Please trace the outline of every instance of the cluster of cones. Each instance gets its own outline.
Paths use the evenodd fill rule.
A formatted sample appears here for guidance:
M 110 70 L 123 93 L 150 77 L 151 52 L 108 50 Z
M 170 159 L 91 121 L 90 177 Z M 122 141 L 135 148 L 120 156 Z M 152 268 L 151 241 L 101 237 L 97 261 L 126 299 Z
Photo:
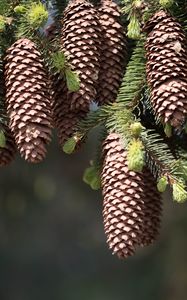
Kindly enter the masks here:
M 125 64 L 127 59 L 126 42 L 126 36 L 120 18 L 121 17 L 118 5 L 110 0 L 102 0 L 97 8 L 89 2 L 84 0 L 72 0 L 64 11 L 64 16 L 62 20 L 62 30 L 61 41 L 62 49 L 67 56 L 72 67 L 77 73 L 80 79 L 80 89 L 76 92 L 72 92 L 68 91 L 62 79 L 56 81 L 54 87 L 54 100 L 53 113 L 56 127 L 58 131 L 59 140 L 61 145 L 73 134 L 78 121 L 85 117 L 90 109 L 90 105 L 94 102 L 100 105 L 111 103 L 115 101 L 125 68 Z
M 125 258 L 133 255 L 139 247 L 143 247 L 151 244 L 158 238 L 162 213 L 162 202 L 160 193 L 158 192 L 155 179 L 148 169 L 144 168 L 142 172 L 128 171 L 127 152 L 123 147 L 119 134 L 110 133 L 104 142 L 103 147 L 103 166 L 101 179 L 103 196 L 104 198 L 103 209 L 104 227 L 109 247 L 119 258 Z M 147 62 L 146 67 L 147 81 L 150 88 L 151 96 L 151 102 L 156 116 L 164 124 L 169 124 L 176 128 L 181 128 L 186 120 L 187 112 L 187 40 L 180 24 L 166 12 L 162 10 L 154 14 L 144 27 L 144 31 L 147 32 L 147 38 L 145 46 Z
M 120 20 L 120 11 L 118 5 L 109 0 L 102 0 L 98 8 L 86 0 L 73 0 L 67 5 L 62 19 L 61 40 L 61 48 L 67 57 L 73 71 L 78 74 L 80 82 L 80 87 L 78 91 L 74 92 L 69 91 L 63 78 L 53 77 L 53 83 L 50 84 L 48 72 L 45 67 L 44 62 L 34 43 L 28 39 L 24 38 L 18 40 L 7 50 L 7 54 L 5 58 L 5 69 L 6 105 L 9 121 L 9 127 L 14 141 L 22 157 L 29 162 L 37 163 L 43 160 L 46 155 L 46 147 L 51 139 L 51 131 L 53 126 L 57 128 L 59 142 L 61 146 L 72 136 L 76 129 L 77 124 L 90 111 L 90 106 L 95 100 L 99 105 L 115 101 L 122 78 L 127 54 L 126 49 L 126 39 L 123 27 Z
M 125 258 L 134 255 L 137 249 L 151 244 L 156 240 L 159 234 L 162 212 L 162 201 L 160 193 L 158 192 L 155 179 L 148 169 L 144 168 L 142 172 L 128 171 L 127 152 L 124 148 L 119 135 L 115 133 L 110 133 L 104 142 L 103 147 L 103 166 L 101 179 L 103 196 L 104 198 L 103 209 L 104 227 L 109 247 L 119 258 Z M 180 24 L 166 12 L 162 10 L 154 14 L 144 27 L 144 31 L 147 32 L 147 38 L 145 46 L 147 62 L 146 67 L 147 81 L 150 88 L 151 96 L 151 102 L 157 118 L 164 124 L 169 124 L 178 129 L 184 125 L 186 119 L 187 113 L 187 40 Z
M 80 90 L 73 92 L 68 90 L 64 79 L 55 77 L 52 85 L 51 83 L 41 55 L 33 42 L 25 38 L 16 41 L 7 51 L 5 66 L 6 107 L 9 120 L 8 126 L 0 122 L 0 129 L 4 132 L 6 139 L 6 146 L 0 149 L 0 165 L 5 165 L 12 160 L 17 148 L 22 156 L 29 162 L 37 163 L 43 160 L 46 155 L 46 147 L 51 139 L 52 124 L 57 128 L 60 145 L 63 145 L 75 132 L 77 123 L 89 112 L 91 104 L 95 101 L 99 105 L 107 104 L 115 101 L 122 79 L 127 58 L 126 43 L 126 38 L 123 27 L 120 21 L 120 10 L 116 3 L 109 0 L 102 0 L 97 7 L 85 0 L 72 0 L 65 9 L 62 21 L 61 42 L 62 50 L 68 58 L 72 68 L 78 75 L 80 80 Z M 127 153 L 123 147 L 118 134 L 110 133 L 104 142 L 103 150 L 102 188 L 104 199 L 104 226 L 109 246 L 121 259 L 135 254 L 136 248 L 151 244 L 157 237 L 159 233 L 162 203 L 155 181 L 149 170 L 145 168 L 140 174 L 128 170 Z M 148 34 L 146 45 L 147 57 L 147 80 L 151 90 L 151 101 L 156 114 L 164 124 L 169 123 L 175 127 L 180 127 L 184 122 L 187 112 L 187 48 L 186 39 L 181 27 L 173 18 L 164 11 L 160 11 L 149 20 L 144 29 Z

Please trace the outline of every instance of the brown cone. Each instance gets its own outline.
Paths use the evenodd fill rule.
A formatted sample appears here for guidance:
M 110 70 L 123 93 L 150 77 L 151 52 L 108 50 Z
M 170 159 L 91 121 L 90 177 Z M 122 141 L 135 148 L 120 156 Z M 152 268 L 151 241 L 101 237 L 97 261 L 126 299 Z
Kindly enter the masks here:
M 96 100 L 100 105 L 107 104 L 116 100 L 117 95 L 123 76 L 127 59 L 127 42 L 125 32 L 120 19 L 121 15 L 119 6 L 111 0 L 101 0 L 101 3 L 98 9 L 99 22 L 101 27 L 101 58 L 99 76 L 98 87 L 98 91 L 97 95 Z
M 72 0 L 68 5 L 64 12 L 61 42 L 62 42 L 62 49 L 69 59 L 70 64 L 71 64 L 74 71 L 76 71 L 79 76 L 80 82 L 80 88 L 78 92 L 68 92 L 67 95 L 68 103 L 72 103 L 70 107 L 72 111 L 83 111 L 87 112 L 89 109 L 90 103 L 95 100 L 96 94 L 96 84 L 98 80 L 99 66 L 99 55 L 100 39 L 98 18 L 96 12 L 96 11 L 91 3 L 85 0 Z
M 20 39 L 10 47 L 7 51 L 5 70 L 6 98 L 7 109 L 10 120 L 9 126 L 14 136 L 18 148 L 22 156 L 28 161 L 33 163 L 37 163 L 43 160 L 46 154 L 46 145 L 51 141 L 51 112 L 50 108 L 51 97 L 49 91 L 49 83 L 47 74 L 40 53 L 38 52 L 34 43 L 27 39 Z
M 134 254 L 138 246 L 150 244 L 157 236 L 160 224 L 161 210 L 161 200 L 160 195 L 157 191 L 155 182 L 149 171 L 146 168 L 143 173 L 137 173 L 128 170 L 127 154 L 121 143 L 119 135 L 115 134 L 109 134 L 103 145 L 103 154 L 104 158 L 102 176 L 102 184 L 104 200 L 103 216 L 104 218 L 104 227 L 107 237 L 107 241 L 114 254 L 116 254 L 120 258 L 125 258 Z
M 67 89 L 66 84 L 64 80 L 57 77 L 53 77 L 53 89 L 54 91 L 53 96 L 52 107 L 54 126 L 57 130 L 58 137 L 60 146 L 63 147 L 63 146 L 68 139 L 71 138 L 76 131 L 78 122 L 85 117 L 86 113 L 83 111 L 78 111 L 73 112 L 70 108 L 70 103 L 68 103 L 66 95 L 67 95 Z M 78 150 L 80 145 L 79 144 L 76 150 Z
M 169 123 L 174 127 L 179 128 L 184 123 L 187 113 L 187 51 L 186 37 L 179 23 L 165 11 L 159 11 L 149 20 L 144 29 L 148 32 L 147 42 L 145 46 L 147 53 L 147 80 L 151 90 L 151 101 L 155 112 L 157 116 L 164 124 Z

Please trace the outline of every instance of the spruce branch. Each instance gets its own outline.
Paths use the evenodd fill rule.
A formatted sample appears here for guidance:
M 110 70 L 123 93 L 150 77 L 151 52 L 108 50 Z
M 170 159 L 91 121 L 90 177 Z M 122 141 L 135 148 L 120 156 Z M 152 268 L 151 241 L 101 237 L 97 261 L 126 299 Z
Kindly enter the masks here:
M 182 174 L 182 175 L 184 179 L 186 183 L 187 181 L 187 153 L 184 149 L 180 148 L 177 149 L 178 158 L 176 166 L 176 169 L 178 173 Z
M 130 141 L 130 137 L 135 136 L 135 135 L 130 133 L 131 131 L 130 126 L 135 122 L 135 118 L 131 111 L 124 108 L 124 106 L 119 103 L 114 103 L 110 105 L 104 105 L 93 111 L 88 112 L 87 116 L 82 120 L 78 123 L 76 132 L 74 136 L 72 137 L 76 143 L 83 139 L 87 136 L 90 131 L 99 126 L 100 126 L 104 125 L 108 131 L 113 132 L 117 132 L 124 137 L 124 144 L 126 144 L 126 140 Z M 71 141 L 67 142 L 68 143 Z
M 130 129 L 131 125 L 135 122 L 135 118 L 131 111 L 131 110 L 124 108 L 123 106 L 117 105 L 116 107 L 117 109 L 113 113 L 109 115 L 106 121 L 106 127 L 109 132 L 113 132 L 117 133 L 121 136 L 123 141 L 124 147 L 127 147 L 128 144 L 132 138 L 131 130 Z
M 132 109 L 137 105 L 141 96 L 141 92 L 146 81 L 145 68 L 145 57 L 144 42 L 144 38 L 143 38 L 139 41 L 138 41 L 130 60 L 127 66 L 126 72 L 122 81 L 122 82 L 117 98 L 117 102 L 122 104 L 126 107 L 128 107 Z
M 171 173 L 170 166 L 171 166 L 175 163 L 175 159 L 172 154 L 169 148 L 158 133 L 154 132 L 156 131 L 151 129 L 150 130 L 144 129 L 142 133 L 141 134 L 141 139 L 144 145 L 146 153 L 146 161 L 151 171 L 155 177 L 160 177 L 164 175 L 169 172 L 170 173 Z
M 107 105 L 100 108 L 96 109 L 98 110 L 88 112 L 87 116 L 77 124 L 77 129 L 75 133 L 72 137 L 67 140 L 63 147 L 63 151 L 68 154 L 69 154 L 73 153 L 76 147 L 76 146 L 80 141 L 85 139 L 90 131 L 95 128 L 97 127 L 105 124 L 108 117 L 109 113 L 111 113 L 111 109 L 107 109 L 110 107 Z
M 105 105 L 97 109 L 98 110 L 88 112 L 88 113 L 85 119 L 81 120 L 82 121 L 78 123 L 76 135 L 80 137 L 81 139 L 84 137 L 86 137 L 91 130 L 101 125 L 105 125 L 107 119 L 116 109 L 116 104 L 111 104 L 113 105 Z
M 79 136 L 81 138 L 87 136 L 90 131 L 95 128 L 101 125 L 105 125 L 107 130 L 113 132 L 117 132 L 124 135 L 127 134 L 127 137 L 128 136 L 131 130 L 130 129 L 131 124 L 135 122 L 135 117 L 130 110 L 124 108 L 123 104 L 118 103 L 114 103 L 109 105 L 104 105 L 100 107 L 94 111 L 90 111 L 87 115 L 85 119 L 84 119 L 78 124 L 77 129 L 76 136 Z
M 167 181 L 169 185 L 173 188 L 173 194 L 174 200 L 179 201 L 177 202 L 182 202 L 187 199 L 187 193 L 185 189 L 184 171 L 178 167 L 182 163 L 175 159 L 166 143 L 164 143 L 163 139 L 153 130 L 144 130 L 141 134 L 141 139 L 144 146 L 145 150 L 146 161 L 149 168 L 152 173 L 158 180 L 164 177 Z

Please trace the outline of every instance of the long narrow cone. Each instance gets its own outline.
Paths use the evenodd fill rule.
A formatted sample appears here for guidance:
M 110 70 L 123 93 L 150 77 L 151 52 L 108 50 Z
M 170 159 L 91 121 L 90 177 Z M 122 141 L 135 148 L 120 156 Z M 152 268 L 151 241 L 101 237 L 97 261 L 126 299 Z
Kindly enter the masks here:
M 102 0 L 98 8 L 98 13 L 101 30 L 101 56 L 99 76 L 98 84 L 96 101 L 101 105 L 110 103 L 115 101 L 117 96 L 118 91 L 125 71 L 125 67 L 127 62 L 127 40 L 124 27 L 121 22 L 121 15 L 119 6 L 111 0 Z
M 49 89 L 49 80 L 40 54 L 36 48 L 35 44 L 29 40 L 23 38 L 14 43 L 7 51 L 5 70 L 6 100 L 7 109 L 10 121 L 9 126 L 13 134 L 18 148 L 22 156 L 28 161 L 33 163 L 37 163 L 43 160 L 46 154 L 46 145 L 51 141 L 51 108 L 50 110 L 51 102 L 51 97 Z
M 113 254 L 117 254 L 118 258 L 125 258 L 134 255 L 138 247 L 150 244 L 157 238 L 160 226 L 161 211 L 161 197 L 157 190 L 155 181 L 150 172 L 146 169 L 141 173 L 137 173 L 128 170 L 127 153 L 124 149 L 118 134 L 113 133 L 108 135 L 103 145 L 103 155 L 102 188 L 104 200 L 103 207 L 104 227 L 110 249 L 112 249 Z
M 57 133 L 60 146 L 63 147 L 66 141 L 74 135 L 77 129 L 78 123 L 86 116 L 86 112 L 82 111 L 72 111 L 70 107 L 70 104 L 67 99 L 67 88 L 64 79 L 59 79 L 58 76 L 57 77 L 53 77 L 52 82 L 53 80 L 53 94 L 52 109 L 54 126 L 57 130 Z M 80 147 L 82 145 L 78 143 L 76 149 L 77 151 Z
M 99 69 L 100 39 L 100 30 L 98 18 L 96 10 L 92 4 L 85 0 L 72 0 L 65 9 L 62 21 L 62 34 L 61 41 L 62 49 L 69 59 L 69 61 L 74 71 L 78 74 L 80 81 L 80 89 L 76 92 L 68 92 L 66 97 L 71 105 L 71 111 L 84 111 L 88 113 L 91 102 L 95 100 Z

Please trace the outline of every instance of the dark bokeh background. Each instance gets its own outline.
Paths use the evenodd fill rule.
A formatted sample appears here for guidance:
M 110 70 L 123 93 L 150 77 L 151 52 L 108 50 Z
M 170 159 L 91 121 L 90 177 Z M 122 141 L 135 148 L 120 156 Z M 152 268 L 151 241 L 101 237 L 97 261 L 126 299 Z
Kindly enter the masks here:
M 173 203 L 169 198 L 165 200 L 164 218 L 160 239 L 155 245 L 141 250 L 136 256 L 124 261 L 119 261 L 116 257 L 112 256 L 106 245 L 102 222 L 102 199 L 100 193 L 92 191 L 82 181 L 82 174 L 90 159 L 95 140 L 92 136 L 89 142 L 79 154 L 68 156 L 63 154 L 55 141 L 51 144 L 47 158 L 41 165 L 30 165 L 19 158 L 9 167 L 1 169 L 0 176 L 0 299 L 13 300 L 88 300 L 174 300 L 180 300 L 187 299 L 187 204 L 179 205 Z

